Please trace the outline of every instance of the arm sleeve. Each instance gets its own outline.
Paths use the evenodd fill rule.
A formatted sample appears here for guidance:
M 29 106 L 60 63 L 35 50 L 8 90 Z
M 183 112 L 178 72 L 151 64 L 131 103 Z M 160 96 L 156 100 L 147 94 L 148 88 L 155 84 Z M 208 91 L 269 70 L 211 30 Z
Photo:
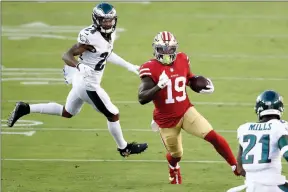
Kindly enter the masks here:
M 142 65 L 141 66 L 139 70 L 139 77 L 142 78 L 147 76 L 151 78 L 156 84 L 157 80 L 153 74 L 152 72 L 152 68 L 150 64 L 149 66 L 149 62 L 147 63 L 146 63 Z
M 240 126 L 237 130 L 237 139 L 240 146 L 242 147 L 242 138 L 241 127 L 243 126 Z
M 126 61 L 115 53 L 113 51 L 107 59 L 107 61 L 112 63 L 116 65 L 118 65 L 125 68 L 130 69 L 134 67 L 134 65 Z
M 191 68 L 191 66 L 190 61 L 188 56 L 186 56 L 187 58 L 188 68 L 187 79 L 189 79 L 193 77 L 194 76 L 196 76 L 192 73 Z
M 191 72 L 191 66 L 189 58 L 186 54 L 183 54 L 187 63 L 187 66 L 188 70 L 187 70 L 186 83 L 187 87 L 189 85 L 189 81 L 192 77 L 196 76 Z

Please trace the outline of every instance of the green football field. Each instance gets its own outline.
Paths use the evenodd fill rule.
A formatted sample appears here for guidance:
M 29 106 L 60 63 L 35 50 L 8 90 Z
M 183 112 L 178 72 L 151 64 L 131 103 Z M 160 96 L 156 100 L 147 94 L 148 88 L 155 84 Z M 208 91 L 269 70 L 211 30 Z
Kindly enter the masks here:
M 141 106 L 137 101 L 137 92 L 140 81 L 137 76 L 118 66 L 107 64 L 102 85 L 120 110 L 122 128 L 127 141 L 149 142 L 149 149 L 143 154 L 123 159 L 116 150 L 116 146 L 106 127 L 106 121 L 101 114 L 95 112 L 89 105 L 85 105 L 79 115 L 71 119 L 63 119 L 59 117 L 35 114 L 24 117 L 13 129 L 5 127 L 5 122 L 16 101 L 22 100 L 30 103 L 53 102 L 65 104 L 66 97 L 71 87 L 64 84 L 62 73 L 63 63 L 61 59 L 62 53 L 74 44 L 79 31 L 84 27 L 91 24 L 91 10 L 96 3 L 84 3 L 2 2 L 2 147 L 2 192 L 11 192 L 157 192 L 161 191 L 224 192 L 228 189 L 243 183 L 243 179 L 234 177 L 230 168 L 209 144 L 183 132 L 184 155 L 182 164 L 183 186 L 172 186 L 168 184 L 168 171 L 164 156 L 165 152 L 158 134 L 151 131 L 150 127 L 153 105 Z M 258 94 L 267 89 L 274 89 L 281 93 L 284 98 L 288 97 L 287 83 L 288 79 L 288 21 L 287 3 L 269 3 L 187 2 L 159 3 L 113 3 L 118 13 L 118 38 L 115 43 L 115 52 L 132 63 L 140 65 L 152 57 L 152 41 L 157 32 L 165 30 L 173 32 L 178 39 L 180 51 L 187 53 L 190 57 L 193 73 L 211 77 L 215 86 L 215 93 L 211 95 L 199 95 L 189 90 L 189 95 L 196 107 L 228 141 L 236 154 L 237 147 L 236 130 L 239 125 L 247 121 L 256 121 L 256 116 L 253 110 L 253 106 Z M 284 167 L 284 173 L 288 174 L 288 169 Z

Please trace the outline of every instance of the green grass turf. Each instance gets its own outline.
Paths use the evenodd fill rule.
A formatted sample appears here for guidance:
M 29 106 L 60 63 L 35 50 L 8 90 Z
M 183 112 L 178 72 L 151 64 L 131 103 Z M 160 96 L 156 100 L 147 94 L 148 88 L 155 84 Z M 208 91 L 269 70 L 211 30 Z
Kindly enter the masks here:
M 40 121 L 44 125 L 38 125 L 35 134 L 30 137 L 19 135 L 2 135 L 2 158 L 19 160 L 18 161 L 2 160 L 2 190 L 6 192 L 63 192 L 96 191 L 151 192 L 168 191 L 222 192 L 232 187 L 243 183 L 243 179 L 234 177 L 229 167 L 224 163 L 198 163 L 186 161 L 222 161 L 222 159 L 208 143 L 184 133 L 184 157 L 181 166 L 184 179 L 182 186 L 172 186 L 168 184 L 167 166 L 165 162 L 150 162 L 154 160 L 164 160 L 165 151 L 157 133 L 149 132 L 153 105 L 141 106 L 137 102 L 138 77 L 119 67 L 108 63 L 102 85 L 120 110 L 122 126 L 126 140 L 145 141 L 149 143 L 149 149 L 141 155 L 130 157 L 126 160 L 152 160 L 145 162 L 131 162 L 127 161 L 113 162 L 78 162 L 74 160 L 123 160 L 116 152 L 115 142 L 106 130 L 106 121 L 101 114 L 95 112 L 86 104 L 79 115 L 71 119 L 33 114 L 22 119 Z M 235 131 L 240 124 L 257 119 L 252 108 L 257 95 L 265 89 L 274 89 L 280 92 L 284 98 L 288 97 L 287 84 L 287 72 L 288 48 L 287 3 L 242 3 L 214 2 L 192 3 L 175 2 L 173 3 L 152 3 L 148 4 L 114 3 L 119 16 L 118 27 L 126 30 L 120 34 L 115 44 L 115 52 L 132 63 L 140 65 L 152 57 L 152 40 L 158 31 L 168 30 L 175 34 L 179 42 L 179 50 L 187 53 L 190 57 L 193 72 L 212 78 L 215 86 L 215 93 L 211 95 L 198 95 L 189 91 L 190 99 L 195 102 L 197 108 L 213 125 L 216 130 L 228 130 Z M 59 84 L 61 77 L 61 69 L 63 65 L 61 58 L 62 53 L 75 43 L 77 34 L 80 29 L 91 24 L 91 11 L 95 3 L 63 3 L 2 2 L 2 63 L 6 68 L 41 68 L 35 72 L 29 71 L 24 74 L 19 71 L 2 71 L 2 78 L 7 80 L 2 83 L 2 119 L 6 119 L 16 100 L 32 101 L 30 100 L 49 100 L 63 104 L 71 87 L 63 84 L 35 85 L 25 85 L 20 83 L 28 81 L 21 78 L 49 78 L 55 78 Z M 26 32 L 20 31 L 19 25 L 37 22 L 59 27 L 51 31 L 49 26 L 46 33 L 44 27 L 39 29 L 29 28 Z M 229 133 L 221 133 L 228 141 L 236 154 L 237 144 L 235 132 Z M 32 38 L 15 40 L 20 34 L 32 34 Z M 40 128 L 69 128 L 78 130 L 45 130 Z M 63 26 L 72 26 L 73 30 L 63 32 Z M 44 68 L 56 69 L 48 75 Z M 52 36 L 52 38 L 36 37 L 43 34 Z M 18 159 L 37 159 L 34 161 L 22 161 Z M 55 35 L 63 37 L 68 39 L 55 39 Z M 56 161 L 40 161 L 45 159 L 55 159 Z M 2 131 L 21 131 L 17 130 L 2 129 Z M 57 160 L 66 158 L 69 162 Z M 11 81 L 11 77 L 21 79 Z M 88 131 L 82 129 L 96 129 Z

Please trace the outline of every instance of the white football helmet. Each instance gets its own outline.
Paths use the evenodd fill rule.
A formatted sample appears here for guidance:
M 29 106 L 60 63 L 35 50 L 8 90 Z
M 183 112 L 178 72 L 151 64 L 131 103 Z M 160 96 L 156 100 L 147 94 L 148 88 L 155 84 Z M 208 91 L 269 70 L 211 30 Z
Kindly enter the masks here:
M 100 4 L 93 8 L 92 17 L 93 22 L 97 30 L 103 33 L 109 34 L 114 32 L 116 28 L 117 22 L 117 16 L 115 8 L 110 4 L 106 3 L 100 3 Z
M 163 31 L 164 32 L 159 32 L 154 38 L 153 44 L 152 44 L 154 51 L 154 55 L 156 59 L 160 62 L 165 65 L 169 65 L 169 64 L 173 63 L 176 58 L 178 43 L 175 37 L 171 32 Z

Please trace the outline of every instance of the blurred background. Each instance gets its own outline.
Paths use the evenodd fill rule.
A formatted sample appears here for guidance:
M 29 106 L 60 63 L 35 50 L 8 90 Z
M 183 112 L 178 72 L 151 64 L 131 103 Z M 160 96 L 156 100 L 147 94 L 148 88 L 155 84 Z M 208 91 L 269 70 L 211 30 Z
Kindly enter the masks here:
M 150 127 L 153 105 L 141 106 L 137 101 L 137 92 L 140 81 L 137 76 L 120 67 L 108 63 L 103 78 L 102 85 L 120 110 L 122 128 L 127 141 L 145 141 L 149 143 L 149 149 L 143 154 L 123 159 L 116 150 L 115 144 L 106 127 L 106 121 L 101 114 L 95 112 L 89 105 L 85 105 L 79 115 L 69 120 L 54 116 L 29 115 L 18 122 L 13 130 L 5 127 L 5 122 L 16 101 L 20 100 L 32 103 L 55 101 L 64 104 L 71 87 L 64 84 L 62 69 L 64 64 L 61 59 L 62 54 L 74 44 L 81 29 L 92 24 L 91 17 L 92 9 L 98 2 L 2 2 L 2 130 L 2 190 L 6 192 L 65 192 L 93 191 L 146 192 L 173 191 L 222 192 L 232 187 L 243 183 L 243 179 L 234 177 L 230 168 L 208 143 L 184 133 L 184 156 L 182 165 L 183 186 L 172 186 L 168 184 L 168 174 L 164 156 L 165 151 L 158 134 L 151 131 Z M 167 30 L 175 35 L 179 43 L 179 50 L 190 56 L 193 73 L 209 77 L 214 81 L 215 93 L 211 95 L 200 95 L 188 90 L 190 98 L 196 107 L 229 142 L 236 155 L 237 147 L 236 130 L 240 124 L 257 119 L 253 109 L 257 95 L 268 88 L 278 91 L 284 98 L 288 97 L 287 83 L 288 59 L 288 3 L 282 2 L 140 2 L 128 3 L 114 2 L 118 14 L 117 37 L 114 47 L 114 51 L 129 62 L 139 65 L 152 58 L 152 40 L 159 31 Z M 284 119 L 288 116 L 284 112 Z

